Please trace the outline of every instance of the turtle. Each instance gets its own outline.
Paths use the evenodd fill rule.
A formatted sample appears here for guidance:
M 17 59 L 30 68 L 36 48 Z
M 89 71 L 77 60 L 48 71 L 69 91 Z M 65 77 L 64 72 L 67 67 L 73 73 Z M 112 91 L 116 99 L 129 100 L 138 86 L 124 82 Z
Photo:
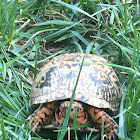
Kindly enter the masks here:
M 74 117 L 75 112 L 77 112 L 77 125 L 87 124 L 90 122 L 94 122 L 94 124 L 97 129 L 101 130 L 104 122 L 104 133 L 107 139 L 111 138 L 115 140 L 118 134 L 118 125 L 116 121 L 110 115 L 116 115 L 119 110 L 120 101 L 123 94 L 120 84 L 119 80 L 115 72 L 111 66 L 107 65 L 107 60 L 103 57 L 92 54 L 78 53 L 67 53 L 56 56 L 52 59 L 40 69 L 40 71 L 35 78 L 32 85 L 31 92 L 31 98 L 29 104 L 31 108 L 35 111 L 26 119 L 31 122 L 31 127 L 34 127 L 34 131 L 37 132 L 42 128 L 48 123 L 52 123 L 53 126 L 58 125 L 62 125 L 65 119 L 66 114 L 68 109 L 70 105 L 70 99 L 74 93 L 74 100 L 71 109 L 68 125 L 71 126 L 73 125 Z M 43 106 L 39 107 L 40 103 Z M 107 113 L 111 111 L 111 114 Z

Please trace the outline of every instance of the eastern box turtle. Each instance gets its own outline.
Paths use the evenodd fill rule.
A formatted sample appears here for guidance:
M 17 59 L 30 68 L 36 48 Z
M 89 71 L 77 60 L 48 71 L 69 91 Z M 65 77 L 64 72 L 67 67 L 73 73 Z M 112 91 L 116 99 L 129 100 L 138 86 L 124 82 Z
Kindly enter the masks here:
M 48 122 L 54 117 L 56 124 L 63 124 L 69 105 L 70 99 L 73 93 L 74 88 L 76 83 L 82 61 L 84 56 L 84 63 L 83 63 L 75 93 L 73 105 L 72 104 L 68 125 L 72 125 L 75 111 L 77 109 L 77 125 L 85 124 L 90 122 L 94 122 L 96 124 L 96 128 L 102 129 L 102 123 L 104 120 L 104 132 L 107 138 L 111 138 L 115 139 L 117 135 L 118 131 L 118 125 L 116 121 L 110 116 L 108 114 L 106 110 L 109 110 L 114 113 L 114 115 L 118 112 L 119 108 L 120 100 L 123 93 L 120 87 L 119 81 L 112 67 L 106 65 L 107 61 L 103 58 L 99 56 L 90 54 L 78 53 L 72 53 L 68 54 L 63 54 L 58 56 L 54 58 L 45 65 L 38 74 L 35 79 L 32 85 L 31 94 L 30 106 L 32 107 L 38 108 L 39 104 L 44 103 L 40 109 L 36 109 L 33 114 L 30 115 L 27 120 L 32 122 L 32 128 L 38 122 L 39 122 L 34 129 L 34 131 L 38 131 Z

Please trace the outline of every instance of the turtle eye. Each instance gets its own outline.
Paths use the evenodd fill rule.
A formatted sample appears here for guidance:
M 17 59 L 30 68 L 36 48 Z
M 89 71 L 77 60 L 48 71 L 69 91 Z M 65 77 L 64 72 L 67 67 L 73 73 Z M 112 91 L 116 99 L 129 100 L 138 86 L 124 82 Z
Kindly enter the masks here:
M 61 111 L 63 111 L 63 107 L 60 106 L 59 109 Z
M 79 107 L 79 112 L 82 112 L 84 110 L 82 106 Z

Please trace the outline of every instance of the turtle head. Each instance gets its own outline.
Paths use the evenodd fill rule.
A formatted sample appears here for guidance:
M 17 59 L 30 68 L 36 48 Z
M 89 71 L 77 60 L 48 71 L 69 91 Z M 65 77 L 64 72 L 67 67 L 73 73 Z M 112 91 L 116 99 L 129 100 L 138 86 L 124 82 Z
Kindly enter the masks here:
M 71 107 L 71 109 L 69 119 L 69 123 L 67 124 L 72 125 L 73 125 L 74 117 L 74 116 L 78 117 L 75 119 L 77 120 L 77 124 L 83 124 L 83 121 L 85 124 L 85 119 L 87 123 L 87 114 L 84 110 L 83 104 L 80 102 L 74 101 Z M 70 105 L 70 101 L 65 101 L 61 103 L 60 103 L 58 114 L 57 113 L 56 119 L 59 123 L 63 123 L 67 113 L 68 109 Z M 77 113 L 77 114 L 74 113 L 78 112 Z

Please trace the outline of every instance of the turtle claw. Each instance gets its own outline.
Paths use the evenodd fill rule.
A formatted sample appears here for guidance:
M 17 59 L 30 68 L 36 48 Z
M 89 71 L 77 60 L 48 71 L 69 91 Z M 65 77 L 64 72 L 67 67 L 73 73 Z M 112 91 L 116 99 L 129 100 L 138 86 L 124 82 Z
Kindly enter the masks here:
M 112 136 L 113 140 L 117 140 L 118 138 L 118 125 L 115 125 L 113 131 L 114 131 Z
M 112 140 L 118 140 L 118 135 L 115 131 L 113 135 L 111 135 Z
M 116 140 L 118 140 L 118 125 L 115 125 L 113 130 L 108 134 L 110 134 L 109 139 Z

